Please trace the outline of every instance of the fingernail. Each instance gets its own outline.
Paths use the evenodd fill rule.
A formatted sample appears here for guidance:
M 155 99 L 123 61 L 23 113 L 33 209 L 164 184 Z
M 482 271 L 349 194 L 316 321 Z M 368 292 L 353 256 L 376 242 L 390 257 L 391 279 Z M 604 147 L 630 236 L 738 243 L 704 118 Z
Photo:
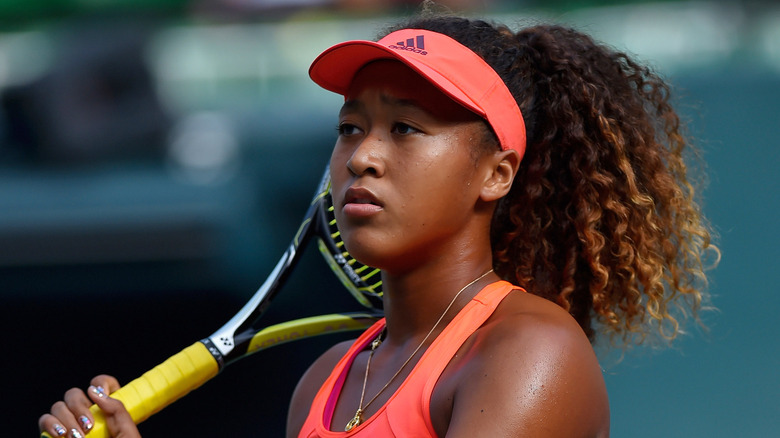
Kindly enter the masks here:
M 76 429 L 71 429 L 71 438 L 83 438 L 83 435 Z
M 106 392 L 102 386 L 90 386 L 89 390 L 94 393 L 98 396 L 102 398 L 106 396 Z
M 59 424 L 55 424 L 54 427 L 55 432 L 57 436 L 64 436 L 67 432 L 67 431 L 63 426 Z
M 93 424 L 87 416 L 83 415 L 79 417 L 79 420 L 84 430 L 89 431 L 93 428 Z

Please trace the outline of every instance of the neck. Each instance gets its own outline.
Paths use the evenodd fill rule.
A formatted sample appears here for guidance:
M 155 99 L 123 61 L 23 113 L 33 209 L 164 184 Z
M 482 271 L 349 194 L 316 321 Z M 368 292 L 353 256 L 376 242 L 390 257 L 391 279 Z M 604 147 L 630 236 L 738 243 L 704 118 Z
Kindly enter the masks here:
M 418 343 L 431 329 L 450 303 L 453 303 L 437 327 L 434 334 L 438 334 L 477 293 L 486 285 L 496 280 L 497 276 L 492 272 L 470 285 L 468 285 L 491 269 L 490 258 L 485 258 L 476 263 L 449 265 L 448 269 L 418 269 L 413 272 L 401 275 L 383 274 L 383 285 L 385 292 L 384 304 L 387 323 L 387 342 L 393 344 Z M 455 295 L 466 286 L 467 286 L 454 301 Z
M 387 338 L 385 343 L 391 345 L 418 344 L 432 328 L 459 290 L 492 268 L 492 250 L 489 239 L 492 208 L 486 208 L 446 242 L 436 242 L 418 253 L 408 254 L 399 262 L 383 266 L 382 274 L 384 297 L 384 309 L 387 322 Z M 471 299 L 486 285 L 499 278 L 492 273 L 468 287 L 457 298 L 436 329 L 434 335 L 438 334 Z

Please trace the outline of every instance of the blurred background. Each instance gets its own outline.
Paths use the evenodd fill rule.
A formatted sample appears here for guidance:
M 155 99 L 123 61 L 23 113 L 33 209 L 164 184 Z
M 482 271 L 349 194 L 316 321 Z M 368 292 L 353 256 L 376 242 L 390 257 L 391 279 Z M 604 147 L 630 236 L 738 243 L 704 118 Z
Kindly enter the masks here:
M 261 284 L 293 235 L 330 153 L 340 98 L 316 87 L 306 77 L 307 66 L 322 49 L 346 39 L 372 38 L 381 28 L 417 11 L 419 1 L 395 0 L 0 0 L 0 313 L 5 345 L 0 392 L 6 435 L 36 436 L 38 417 L 71 386 L 85 386 L 97 373 L 111 373 L 125 383 L 222 325 Z M 780 304 L 778 265 L 778 170 L 780 158 L 780 8 L 773 2 L 456 0 L 439 2 L 465 14 L 493 18 L 515 27 L 541 19 L 575 26 L 654 65 L 674 84 L 678 105 L 700 147 L 710 175 L 703 208 L 718 232 L 724 259 L 712 275 L 713 311 L 703 315 L 710 331 L 693 328 L 670 349 L 634 348 L 619 361 L 605 354 L 604 369 L 610 393 L 615 437 L 767 437 L 780 431 L 780 331 L 774 317 Z M 283 435 L 287 405 L 297 379 L 316 356 L 340 336 L 276 346 L 241 362 L 141 426 L 145 437 L 207 436 L 270 437 Z M 357 308 L 311 247 L 298 270 L 265 318 L 269 324 L 298 316 Z

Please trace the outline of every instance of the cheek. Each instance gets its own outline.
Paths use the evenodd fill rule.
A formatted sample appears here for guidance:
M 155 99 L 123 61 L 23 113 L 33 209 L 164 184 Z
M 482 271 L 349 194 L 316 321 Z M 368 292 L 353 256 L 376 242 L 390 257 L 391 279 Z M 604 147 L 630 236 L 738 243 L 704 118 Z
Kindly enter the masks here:
M 330 158 L 330 164 L 331 168 L 337 168 L 346 164 L 347 156 L 346 148 L 344 146 L 341 142 L 337 140 L 332 150 Z
M 423 174 L 429 185 L 434 190 L 449 194 L 455 193 L 467 186 L 473 177 L 476 169 L 472 156 L 471 144 L 467 135 L 458 131 L 441 136 L 436 147 L 429 150 L 420 166 Z
M 347 163 L 349 159 L 349 155 L 345 147 L 339 147 L 338 142 L 332 151 L 329 163 L 331 176 L 331 181 L 333 189 L 332 191 L 336 191 L 336 187 L 340 187 L 347 176 Z
M 424 178 L 440 178 L 448 174 L 453 174 L 459 172 L 461 160 L 459 156 L 462 152 L 460 149 L 461 137 L 456 133 L 446 133 L 429 140 L 422 146 L 413 149 L 408 158 L 404 157 L 406 171 L 411 174 L 417 173 Z

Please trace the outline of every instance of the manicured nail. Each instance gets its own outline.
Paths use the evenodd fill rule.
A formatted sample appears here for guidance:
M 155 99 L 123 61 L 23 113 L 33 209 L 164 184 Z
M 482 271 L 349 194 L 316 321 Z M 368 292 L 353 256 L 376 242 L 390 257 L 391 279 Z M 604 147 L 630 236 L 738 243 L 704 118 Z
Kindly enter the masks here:
M 91 430 L 93 426 L 93 424 L 87 416 L 83 415 L 79 417 L 79 420 L 83 429 L 87 431 Z
M 102 398 L 106 396 L 107 395 L 105 389 L 100 386 L 94 387 L 96 386 L 90 386 L 89 390 L 98 396 Z
M 83 435 L 76 429 L 71 429 L 71 438 L 83 438 Z
M 64 436 L 67 432 L 67 431 L 63 426 L 59 424 L 55 424 L 54 427 L 55 432 L 57 436 Z

